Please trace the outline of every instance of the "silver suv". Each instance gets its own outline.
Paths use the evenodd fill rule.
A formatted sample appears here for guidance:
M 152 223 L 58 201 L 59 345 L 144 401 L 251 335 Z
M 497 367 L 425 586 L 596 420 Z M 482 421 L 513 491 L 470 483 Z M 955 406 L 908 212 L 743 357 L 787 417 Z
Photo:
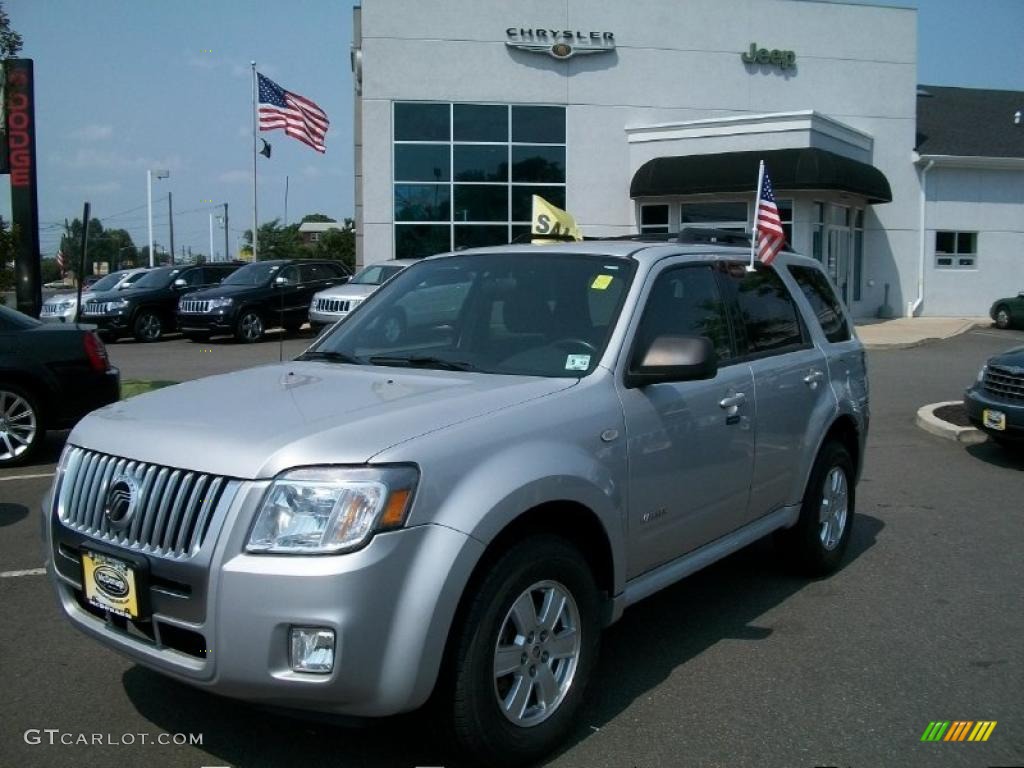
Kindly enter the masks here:
M 309 321 L 313 331 L 319 331 L 324 327 L 344 318 L 379 287 L 407 267 L 418 261 L 413 259 L 402 259 L 377 263 L 366 266 L 346 283 L 323 290 L 314 295 L 309 308 Z
M 596 662 L 601 631 L 638 600 L 773 532 L 788 565 L 818 575 L 838 568 L 850 538 L 868 420 L 866 355 L 820 264 L 785 252 L 771 266 L 746 269 L 747 248 L 707 244 L 598 241 L 575 244 L 506 246 L 432 257 L 401 272 L 297 359 L 179 385 L 107 407 L 81 421 L 69 438 L 51 494 L 44 502 L 50 571 L 63 613 L 74 626 L 138 662 L 183 682 L 261 704 L 362 716 L 383 716 L 419 708 L 434 694 L 460 745 L 484 764 L 521 765 L 551 749 L 570 727 Z M 387 320 L 436 284 L 461 285 L 459 310 L 407 321 L 395 337 Z

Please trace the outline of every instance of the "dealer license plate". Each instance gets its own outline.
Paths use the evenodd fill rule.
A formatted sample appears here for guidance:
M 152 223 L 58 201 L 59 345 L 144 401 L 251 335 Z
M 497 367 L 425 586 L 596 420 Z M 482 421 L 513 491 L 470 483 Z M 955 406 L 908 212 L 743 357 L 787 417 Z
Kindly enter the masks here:
M 139 609 L 138 588 L 135 573 L 131 565 L 115 558 L 93 552 L 83 551 L 82 556 L 84 586 L 86 599 L 92 605 L 115 614 L 134 619 L 139 617 Z
M 983 423 L 985 427 L 993 430 L 1002 431 L 1006 431 L 1006 416 L 1004 412 L 988 409 L 983 410 Z

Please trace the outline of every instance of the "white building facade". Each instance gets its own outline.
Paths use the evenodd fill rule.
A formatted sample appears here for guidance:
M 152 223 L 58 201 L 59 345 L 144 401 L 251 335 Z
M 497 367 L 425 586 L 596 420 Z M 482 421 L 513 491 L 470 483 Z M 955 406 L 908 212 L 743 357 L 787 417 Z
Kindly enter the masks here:
M 529 231 L 531 194 L 571 211 L 587 236 L 676 231 L 690 225 L 749 230 L 759 161 L 765 159 L 793 248 L 822 260 L 857 317 L 884 314 L 983 314 L 995 298 L 1024 287 L 1024 129 L 1001 137 L 995 156 L 983 144 L 963 147 L 936 134 L 920 147 L 915 10 L 794 0 L 634 0 L 628 4 L 578 0 L 503 2 L 495 0 L 366 0 L 354 17 L 355 142 L 357 258 L 360 264 L 509 241 Z M 951 147 L 972 157 L 938 153 Z M 957 96 L 943 91 L 942 106 Z

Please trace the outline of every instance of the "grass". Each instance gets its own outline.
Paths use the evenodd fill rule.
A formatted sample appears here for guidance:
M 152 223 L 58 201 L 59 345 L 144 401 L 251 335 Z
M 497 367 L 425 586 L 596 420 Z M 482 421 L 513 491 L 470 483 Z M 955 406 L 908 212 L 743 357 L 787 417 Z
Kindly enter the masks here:
M 130 380 L 121 382 L 121 398 L 125 399 L 179 383 L 178 381 L 157 380 L 153 381 L 149 380 Z

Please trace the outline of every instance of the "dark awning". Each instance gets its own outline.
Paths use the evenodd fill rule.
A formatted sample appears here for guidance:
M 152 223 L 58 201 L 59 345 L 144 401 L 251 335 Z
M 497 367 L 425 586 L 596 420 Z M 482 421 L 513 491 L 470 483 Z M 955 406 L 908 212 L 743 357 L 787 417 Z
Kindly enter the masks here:
M 656 158 L 645 163 L 633 176 L 630 192 L 632 198 L 675 195 L 742 193 L 754 193 L 757 181 L 759 162 L 764 159 L 775 191 L 841 191 L 863 196 L 871 203 L 891 202 L 892 195 L 889 183 L 883 173 L 871 165 L 853 160 L 829 151 L 816 148 L 798 148 L 762 151 L 753 151 Z

